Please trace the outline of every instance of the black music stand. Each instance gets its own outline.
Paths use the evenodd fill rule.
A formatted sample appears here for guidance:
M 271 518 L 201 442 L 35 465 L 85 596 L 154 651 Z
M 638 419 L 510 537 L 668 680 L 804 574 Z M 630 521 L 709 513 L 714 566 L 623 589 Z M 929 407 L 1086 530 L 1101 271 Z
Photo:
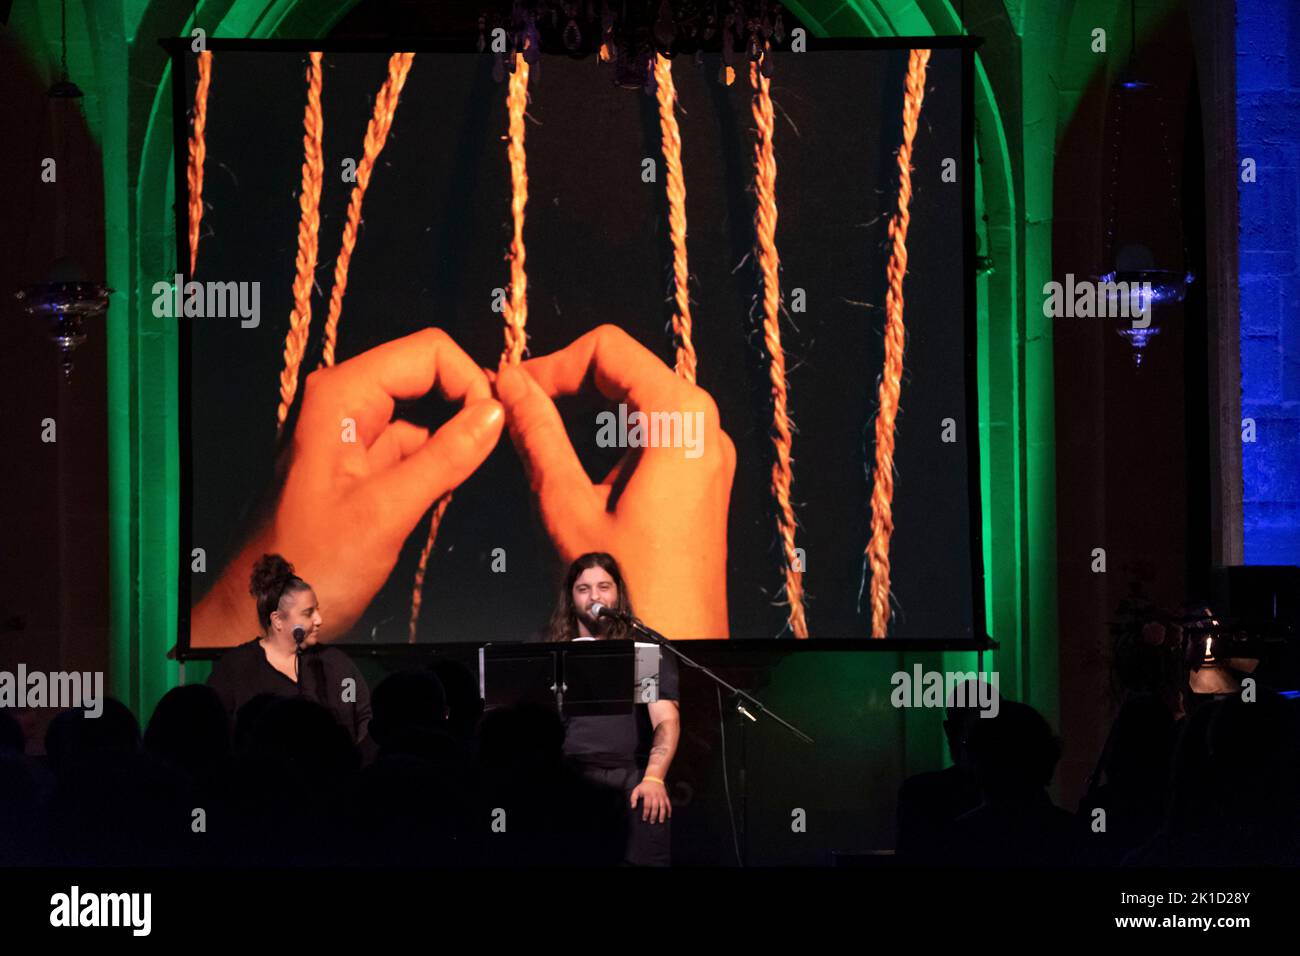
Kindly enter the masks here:
M 479 689 L 487 710 L 529 702 L 546 706 L 561 717 L 629 714 L 637 704 L 658 701 L 659 671 L 659 646 L 628 641 L 580 641 L 550 644 L 486 644 L 479 650 Z

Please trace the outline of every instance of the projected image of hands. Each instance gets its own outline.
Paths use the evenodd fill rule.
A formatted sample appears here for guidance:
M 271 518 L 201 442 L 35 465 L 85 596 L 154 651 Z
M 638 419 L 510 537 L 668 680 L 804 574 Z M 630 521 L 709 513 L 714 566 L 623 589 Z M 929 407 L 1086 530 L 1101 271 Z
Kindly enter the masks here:
M 400 338 L 308 375 L 301 409 L 286 452 L 284 480 L 272 507 L 191 614 L 191 646 L 220 647 L 242 642 L 256 625 L 246 589 L 252 566 L 264 552 L 291 555 L 299 576 L 312 583 L 320 598 L 324 641 L 343 637 L 354 627 L 393 570 L 403 546 L 435 503 L 467 480 L 492 452 L 505 425 L 529 480 L 535 509 L 561 563 L 589 550 L 620 554 L 643 617 L 677 637 L 728 637 L 725 562 L 728 506 L 736 456 L 709 393 L 685 381 L 620 328 L 606 325 L 587 333 L 562 350 L 493 372 L 479 367 L 442 329 L 430 329 Z M 686 449 L 680 429 L 652 442 L 633 434 L 621 459 L 600 482 L 593 482 L 582 467 L 553 399 L 590 390 L 629 407 L 648 422 L 659 414 L 701 425 Z M 434 432 L 394 416 L 397 403 L 432 394 L 461 409 Z

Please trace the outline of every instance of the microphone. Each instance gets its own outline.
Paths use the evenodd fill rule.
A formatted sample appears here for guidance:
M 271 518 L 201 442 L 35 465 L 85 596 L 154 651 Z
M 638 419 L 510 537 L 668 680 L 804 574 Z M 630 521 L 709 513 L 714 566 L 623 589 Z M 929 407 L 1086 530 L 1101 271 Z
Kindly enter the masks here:
M 306 634 L 305 628 L 301 626 L 295 626 L 292 631 L 292 635 L 296 645 L 300 648 L 305 638 Z
M 630 616 L 622 612 L 607 606 L 599 602 L 593 602 L 589 608 L 589 614 L 594 618 L 599 618 L 604 617 L 620 621 L 626 621 L 630 620 Z
M 664 639 L 649 629 L 639 619 L 634 616 L 607 606 L 599 602 L 593 602 L 589 608 L 589 614 L 595 618 L 605 618 L 622 622 L 641 634 L 643 638 L 655 643 L 659 643 Z
M 629 624 L 638 625 L 642 624 L 639 619 L 631 615 L 598 602 L 593 602 L 589 608 L 589 614 L 595 618 L 607 618 Z

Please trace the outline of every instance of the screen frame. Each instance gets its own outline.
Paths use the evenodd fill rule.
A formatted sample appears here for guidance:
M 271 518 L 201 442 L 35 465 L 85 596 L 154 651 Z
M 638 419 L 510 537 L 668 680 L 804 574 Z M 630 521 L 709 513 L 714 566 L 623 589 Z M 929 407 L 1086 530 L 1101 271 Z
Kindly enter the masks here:
M 980 463 L 978 364 L 979 349 L 975 204 L 974 56 L 982 37 L 965 35 L 851 38 L 808 38 L 809 50 L 867 52 L 902 49 L 961 50 L 961 169 L 970 173 L 961 176 L 963 344 L 966 411 L 964 434 L 967 468 L 972 634 L 971 638 L 794 638 L 791 634 L 769 638 L 735 637 L 680 642 L 701 647 L 769 647 L 773 645 L 811 650 L 948 651 L 985 651 L 1000 646 L 987 633 L 986 578 L 983 549 L 984 514 Z M 178 321 L 178 536 L 179 548 L 176 643 L 172 658 L 181 661 L 217 660 L 227 648 L 191 648 L 193 464 L 191 433 L 191 324 L 183 318 Z M 190 282 L 188 235 L 189 230 L 188 159 L 189 66 L 192 56 L 190 37 L 170 37 L 158 41 L 170 56 L 172 71 L 173 131 L 177 273 Z M 289 53 L 413 52 L 465 54 L 469 38 L 429 37 L 406 39 L 256 39 L 211 37 L 204 45 L 210 51 Z M 518 645 L 519 641 L 324 642 L 355 656 L 383 657 L 408 654 L 415 650 L 463 650 L 491 643 Z

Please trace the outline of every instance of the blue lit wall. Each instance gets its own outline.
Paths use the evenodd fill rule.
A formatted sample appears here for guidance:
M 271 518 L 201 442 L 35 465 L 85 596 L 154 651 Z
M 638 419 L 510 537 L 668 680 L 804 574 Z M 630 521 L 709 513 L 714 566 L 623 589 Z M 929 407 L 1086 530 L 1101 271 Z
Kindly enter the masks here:
M 1240 225 L 1240 350 L 1243 418 L 1255 419 L 1255 441 L 1243 443 L 1243 514 L 1245 562 L 1249 564 L 1300 564 L 1300 3 L 1295 0 L 1238 0 L 1236 45 L 1238 160 L 1255 159 L 1257 181 L 1243 183 L 1238 169 Z

